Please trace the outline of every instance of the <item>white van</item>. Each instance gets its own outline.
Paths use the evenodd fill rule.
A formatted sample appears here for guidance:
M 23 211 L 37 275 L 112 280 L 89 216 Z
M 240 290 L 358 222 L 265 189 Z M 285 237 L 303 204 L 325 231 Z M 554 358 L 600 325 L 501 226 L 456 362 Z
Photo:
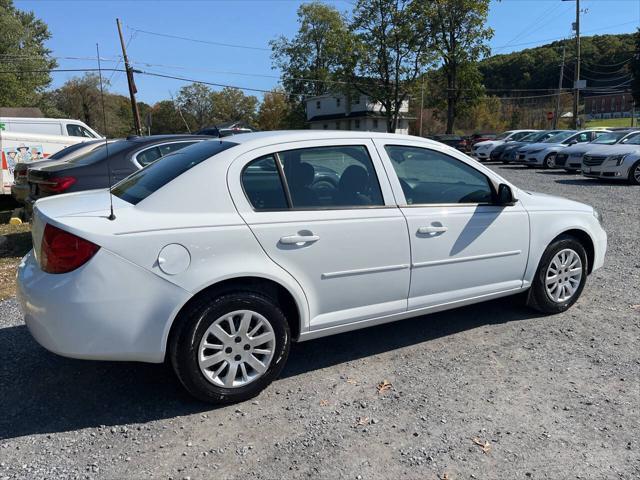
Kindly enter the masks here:
M 0 145 L 1 175 L 0 194 L 10 194 L 11 186 L 14 181 L 14 177 L 13 173 L 16 164 L 22 162 L 29 163 L 44 159 L 68 146 L 82 142 L 93 140 L 93 137 L 71 136 L 38 134 L 32 133 L 17 133 L 4 131 L 0 131 Z
M 65 136 L 91 138 L 102 138 L 102 136 L 96 132 L 83 122 L 78 120 L 68 119 L 46 118 L 0 117 L 0 130 L 4 133 L 9 132 L 13 132 L 36 134 Z

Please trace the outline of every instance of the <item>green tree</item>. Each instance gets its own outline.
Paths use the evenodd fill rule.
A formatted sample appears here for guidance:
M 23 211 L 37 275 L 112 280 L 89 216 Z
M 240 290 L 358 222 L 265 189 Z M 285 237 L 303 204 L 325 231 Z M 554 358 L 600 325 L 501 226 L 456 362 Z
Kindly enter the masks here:
M 358 0 L 355 7 L 351 27 L 355 39 L 354 54 L 349 58 L 345 58 L 344 69 L 349 72 L 353 87 L 382 105 L 382 110 L 386 117 L 387 131 L 392 132 L 396 129 L 402 104 L 408 97 L 415 80 L 434 60 L 429 46 L 430 40 L 429 23 L 421 0 Z
M 212 112 L 211 113 L 214 123 L 219 123 L 233 121 L 242 121 L 251 124 L 255 122 L 256 110 L 259 101 L 255 96 L 245 95 L 240 89 L 228 87 L 224 87 L 221 91 L 211 93 Z
M 194 129 L 193 120 L 181 113 L 175 103 L 170 100 L 163 100 L 155 104 L 151 109 L 151 118 L 152 122 L 151 129 L 152 134 L 186 133 Z
M 196 129 L 200 129 L 209 126 L 214 122 L 213 113 L 213 92 L 208 86 L 198 83 L 193 83 L 183 87 L 179 91 L 176 101 L 183 114 L 187 115 L 193 119 Z
M 281 90 L 275 90 L 265 94 L 258 111 L 257 124 L 261 130 L 276 130 L 288 128 L 288 120 L 291 109 L 285 93 Z
M 50 50 L 45 47 L 45 41 L 50 38 L 50 33 L 46 24 L 32 13 L 19 10 L 14 7 L 12 0 L 0 0 L 0 73 L 0 105 L 10 107 L 17 107 L 36 106 L 40 96 L 46 87 L 50 84 L 51 78 L 48 71 L 56 66 L 55 60 L 50 57 Z
M 446 133 L 453 133 L 455 121 L 461 103 L 471 103 L 482 95 L 481 80 L 476 64 L 479 58 L 489 53 L 487 43 L 493 35 L 493 30 L 486 25 L 489 8 L 489 0 L 434 0 L 424 4 L 426 11 L 431 23 L 432 48 L 440 56 L 442 75 L 445 83 L 447 107 L 446 120 Z
M 352 37 L 341 13 L 333 7 L 317 1 L 300 5 L 297 12 L 299 25 L 297 35 L 290 39 L 280 37 L 270 42 L 274 67 L 281 70 L 283 87 L 288 96 L 291 107 L 287 115 L 287 124 L 292 128 L 303 128 L 306 122 L 305 105 L 305 97 L 320 95 L 333 91 L 340 90 L 343 84 L 339 83 L 345 61 L 353 49 Z

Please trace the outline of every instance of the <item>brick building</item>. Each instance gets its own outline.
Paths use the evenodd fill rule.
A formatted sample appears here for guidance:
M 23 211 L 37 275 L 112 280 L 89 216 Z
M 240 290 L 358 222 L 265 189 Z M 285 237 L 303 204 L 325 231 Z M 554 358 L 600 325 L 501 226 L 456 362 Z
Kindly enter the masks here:
M 585 112 L 587 119 L 600 119 L 623 118 L 630 118 L 634 107 L 631 93 L 613 94 L 589 96 L 584 98 Z

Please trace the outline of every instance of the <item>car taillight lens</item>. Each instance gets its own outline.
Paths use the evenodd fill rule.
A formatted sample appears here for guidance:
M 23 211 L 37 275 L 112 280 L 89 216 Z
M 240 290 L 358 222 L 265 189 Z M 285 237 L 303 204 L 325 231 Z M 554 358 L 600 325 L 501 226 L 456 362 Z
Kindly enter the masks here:
M 40 263 L 41 269 L 45 272 L 54 274 L 65 273 L 72 271 L 81 266 L 91 259 L 101 247 L 70 233 L 60 229 L 48 223 L 45 227 L 42 242 L 40 258 Z
M 65 177 L 60 177 L 52 178 L 44 182 L 39 184 L 41 190 L 53 193 L 61 193 L 65 191 L 69 188 L 76 182 L 76 178 L 71 176 L 67 176 Z

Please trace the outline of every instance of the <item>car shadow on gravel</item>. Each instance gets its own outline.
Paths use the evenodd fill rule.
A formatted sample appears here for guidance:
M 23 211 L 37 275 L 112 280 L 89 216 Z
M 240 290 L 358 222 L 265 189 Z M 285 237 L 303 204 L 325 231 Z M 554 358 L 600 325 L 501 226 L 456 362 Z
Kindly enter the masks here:
M 0 404 L 2 411 L 0 418 L 0 440 L 29 435 L 71 431 L 86 428 L 142 423 L 215 410 L 215 407 L 193 400 L 183 389 L 169 368 L 164 365 L 122 362 L 101 362 L 67 359 L 47 352 L 32 339 L 24 325 L 0 329 L 0 350 L 2 357 L 0 364 Z M 285 378 L 394 350 L 486 325 L 536 318 L 536 313 L 520 305 L 512 299 L 507 298 L 476 305 L 387 324 L 293 345 L 287 364 L 281 376 Z
M 554 182 L 567 185 L 583 185 L 588 186 L 607 185 L 630 186 L 624 182 L 620 181 L 601 179 L 591 179 L 582 177 L 584 178 L 568 179 L 559 179 Z

